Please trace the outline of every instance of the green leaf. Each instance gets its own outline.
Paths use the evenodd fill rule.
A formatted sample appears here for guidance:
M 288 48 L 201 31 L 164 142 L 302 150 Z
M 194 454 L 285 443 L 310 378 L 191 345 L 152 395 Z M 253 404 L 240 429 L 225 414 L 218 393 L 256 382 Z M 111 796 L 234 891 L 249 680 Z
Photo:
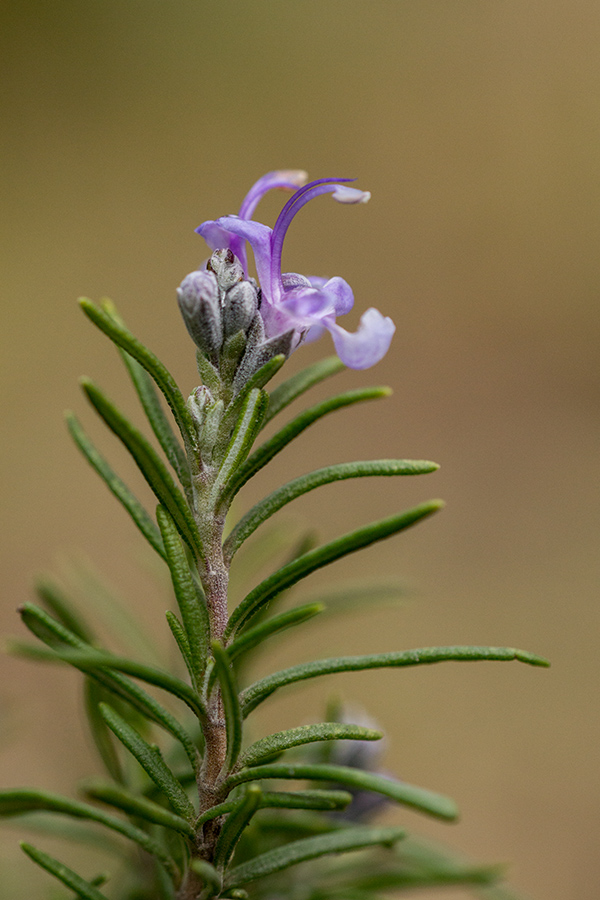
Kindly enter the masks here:
M 47 811 L 66 815 L 99 823 L 112 830 L 118 832 L 134 842 L 161 861 L 170 872 L 174 874 L 174 865 L 172 860 L 165 852 L 159 844 L 143 831 L 125 820 L 116 817 L 91 805 L 49 792 L 35 789 L 19 788 L 0 792 L 0 816 L 11 816 L 33 811 Z
M 474 866 L 430 844 L 409 838 L 402 845 L 401 851 L 383 864 L 368 870 L 363 866 L 352 866 L 343 876 L 345 884 L 361 889 L 387 892 L 399 888 L 451 885 L 488 884 L 493 883 L 503 876 L 503 866 Z M 341 891 L 343 896 L 344 884 L 341 884 Z
M 366 546 L 389 537 L 412 525 L 442 508 L 443 502 L 435 499 L 404 512 L 375 522 L 342 536 L 307 553 L 285 566 L 263 581 L 252 591 L 246 597 L 233 612 L 230 618 L 226 636 L 243 626 L 259 609 L 276 595 L 316 570 Z
M 331 356 L 309 366 L 285 381 L 271 392 L 269 405 L 264 425 L 293 401 L 313 386 L 346 368 L 338 356 Z
M 140 502 L 105 460 L 88 437 L 73 413 L 67 411 L 66 418 L 68 429 L 76 444 L 91 466 L 104 481 L 110 490 L 127 511 L 140 531 L 159 555 L 164 558 L 165 554 L 157 527 Z
M 105 894 L 101 893 L 94 885 L 84 879 L 71 869 L 51 856 L 27 843 L 21 842 L 21 849 L 36 863 L 42 868 L 54 876 L 65 885 L 76 893 L 78 897 L 84 900 L 108 900 Z
M 224 767 L 224 773 L 230 772 L 237 760 L 241 748 L 243 727 L 237 688 L 227 651 L 219 641 L 213 641 L 212 646 L 216 675 L 220 684 L 226 723 L 227 739 L 227 752 Z
M 192 804 L 174 775 L 164 761 L 157 747 L 149 744 L 120 716 L 108 705 L 102 703 L 100 710 L 107 724 L 116 736 L 137 760 L 160 790 L 162 791 L 176 813 L 192 823 L 196 815 Z
M 229 502 L 242 486 L 262 468 L 292 440 L 305 430 L 311 424 L 331 412 L 364 401 L 388 396 L 392 393 L 388 387 L 375 387 L 353 390 L 326 400 L 303 412 L 259 447 L 246 461 L 234 475 L 228 484 L 223 500 Z
M 311 725 L 299 726 L 288 730 L 272 734 L 253 743 L 243 754 L 239 761 L 239 766 L 252 766 L 263 762 L 273 756 L 294 747 L 317 741 L 350 740 L 372 741 L 381 739 L 382 733 L 362 726 L 340 723 L 330 722 Z
M 331 811 L 344 809 L 352 800 L 352 794 L 346 791 L 338 790 L 326 790 L 315 789 L 290 792 L 279 791 L 275 792 L 264 792 L 261 801 L 261 808 L 281 808 Z
M 243 794 L 227 817 L 220 833 L 215 850 L 214 863 L 221 870 L 226 867 L 244 830 L 259 807 L 262 793 L 259 785 L 250 785 Z
M 197 556 L 202 556 L 202 548 L 194 519 L 187 502 L 160 458 L 142 434 L 131 424 L 90 380 L 82 379 L 81 383 L 84 391 L 94 408 L 112 431 L 122 442 L 131 454 L 147 482 L 160 502 L 168 509 L 182 535 Z
M 176 615 L 172 611 L 167 610 L 165 615 L 170 629 L 176 642 L 189 674 L 193 682 L 195 676 L 193 664 L 191 659 L 189 643 L 184 629 Z
M 123 783 L 124 776 L 112 733 L 100 715 L 98 707 L 101 702 L 105 702 L 110 695 L 109 691 L 89 676 L 84 683 L 84 700 L 86 713 L 92 737 L 99 754 L 109 774 L 119 783 Z
M 241 887 L 250 882 L 299 863 L 334 853 L 347 852 L 377 845 L 391 846 L 406 835 L 402 829 L 393 827 L 381 828 L 355 827 L 290 843 L 260 855 L 251 860 L 233 868 L 225 878 L 225 888 Z
M 207 659 L 210 628 L 207 608 L 192 577 L 189 564 L 175 525 L 170 515 L 164 508 L 159 506 L 157 510 L 157 517 L 166 553 L 174 590 L 187 640 L 194 684 L 197 688 L 201 683 Z
M 91 781 L 84 784 L 85 795 L 91 799 L 99 801 L 122 810 L 134 816 L 144 819 L 149 822 L 171 829 L 193 838 L 195 833 L 193 828 L 186 819 L 172 813 L 168 810 L 143 796 L 137 795 L 121 787 L 109 783 L 98 781 Z
M 153 380 L 143 366 L 127 352 L 120 347 L 119 352 L 128 371 L 135 389 L 152 429 L 169 461 L 177 473 L 187 495 L 191 497 L 191 484 L 188 460 L 183 449 L 175 436 L 168 420 L 158 399 Z M 115 305 L 111 300 L 105 299 L 102 303 L 102 311 L 112 318 L 117 325 L 125 327 L 125 323 L 117 312 Z
M 77 611 L 73 603 L 56 583 L 46 578 L 39 578 L 35 584 L 35 589 L 38 596 L 45 606 L 58 620 L 62 624 L 74 634 L 85 642 L 92 643 L 94 639 L 93 632 Z
M 224 552 L 226 559 L 231 559 L 244 541 L 264 522 L 285 505 L 300 496 L 321 486 L 337 481 L 362 477 L 412 475 L 431 473 L 439 468 L 437 464 L 427 461 L 401 460 L 377 460 L 371 461 L 345 463 L 329 466 L 299 477 L 277 489 L 253 507 L 234 528 L 224 544 Z
M 161 688 L 184 702 L 202 722 L 206 717 L 206 711 L 200 696 L 194 689 L 177 677 L 156 668 L 125 658 L 114 656 L 108 653 L 97 651 L 93 648 L 87 650 L 45 651 L 40 648 L 39 658 L 66 662 L 91 673 L 99 668 L 110 669 L 130 675 L 143 681 Z
M 301 624 L 322 612 L 325 608 L 323 604 L 313 603 L 300 606 L 280 614 L 254 627 L 243 632 L 236 637 L 228 648 L 229 659 L 233 661 L 245 653 L 251 650 L 268 638 L 295 625 Z
M 191 485 L 189 465 L 185 452 L 175 435 L 161 405 L 152 380 L 144 368 L 126 352 L 120 351 L 150 425 L 169 462 L 175 471 L 188 497 L 191 497 Z
M 289 792 L 280 791 L 274 792 L 263 792 L 260 796 L 259 809 L 279 808 L 308 810 L 318 810 L 331 811 L 344 809 L 352 800 L 352 793 L 340 790 L 327 790 L 314 789 Z M 197 829 L 207 821 L 230 813 L 236 806 L 237 801 L 234 799 L 226 801 L 211 808 L 198 817 L 196 824 Z
M 195 445 L 194 432 L 194 424 L 183 397 L 173 378 L 165 367 L 155 355 L 138 340 L 123 325 L 116 322 L 113 317 L 100 310 L 88 298 L 81 298 L 79 302 L 84 312 L 106 335 L 144 367 L 160 389 L 172 411 L 183 438 L 189 456 Z
M 198 875 L 202 878 L 204 882 L 212 888 L 215 888 L 217 892 L 221 890 L 222 882 L 221 875 L 213 865 L 207 861 L 202 859 L 192 859 L 190 863 L 190 868 Z
M 261 425 L 268 403 L 268 396 L 266 392 L 260 389 L 253 389 L 248 395 L 238 417 L 212 490 L 212 503 L 216 502 L 227 481 L 239 468 L 248 455 Z
M 454 801 L 442 795 L 402 782 L 393 780 L 378 774 L 349 767 L 326 764 L 294 764 L 288 765 L 278 763 L 247 768 L 228 777 L 224 786 L 229 789 L 241 783 L 269 778 L 290 779 L 322 780 L 345 787 L 377 792 L 399 803 L 443 819 L 452 820 L 456 818 L 458 813 Z
M 517 660 L 531 665 L 547 667 L 549 663 L 543 658 L 524 651 L 512 648 L 464 646 L 422 648 L 412 650 L 360 656 L 350 656 L 316 660 L 274 673 L 248 687 L 241 695 L 241 706 L 245 717 L 260 703 L 282 686 L 323 675 L 349 671 L 360 671 L 368 669 L 391 667 L 404 667 L 450 661 L 508 661 Z
M 278 354 L 270 359 L 264 364 L 246 381 L 230 403 L 223 421 L 223 433 L 229 433 L 239 417 L 242 408 L 250 392 L 256 389 L 261 389 L 270 381 L 283 365 L 287 358 L 282 354 Z
M 158 724 L 180 741 L 194 770 L 198 764 L 197 752 L 191 738 L 177 720 L 160 704 L 141 688 L 119 673 L 85 669 L 85 665 L 77 665 L 71 661 L 76 667 L 93 678 L 110 691 L 128 702 L 137 710 Z M 28 602 L 19 611 L 26 627 L 42 641 L 52 647 L 62 644 L 72 648 L 84 650 L 92 648 L 42 610 Z

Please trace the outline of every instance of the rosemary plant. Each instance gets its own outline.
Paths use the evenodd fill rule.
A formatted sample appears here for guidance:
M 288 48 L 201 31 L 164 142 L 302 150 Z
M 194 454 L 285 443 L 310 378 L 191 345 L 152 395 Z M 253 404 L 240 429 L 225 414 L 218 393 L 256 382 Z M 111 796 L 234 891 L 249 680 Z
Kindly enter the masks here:
M 213 253 L 204 265 L 186 277 L 178 291 L 179 308 L 196 348 L 201 383 L 186 400 L 163 364 L 129 331 L 111 303 L 80 302 L 84 313 L 119 349 L 160 450 L 127 419 L 97 385 L 84 378 L 83 391 L 96 412 L 127 449 L 159 502 L 154 519 L 101 455 L 71 412 L 66 416 L 73 440 L 170 571 L 177 611 L 165 614 L 187 676 L 100 647 L 90 626 L 57 585 L 45 580 L 37 586 L 41 605 L 27 604 L 20 610 L 22 621 L 41 644 L 19 644 L 18 650 L 36 659 L 67 662 L 84 674 L 88 723 L 109 777 L 84 784 L 82 801 L 31 788 L 1 792 L 0 812 L 4 817 L 41 810 L 99 823 L 129 840 L 116 843 L 113 875 L 84 878 L 46 852 L 24 843 L 24 852 L 84 900 L 193 900 L 291 897 L 306 900 L 376 900 L 384 893 L 454 884 L 483 888 L 499 881 L 498 869 L 471 865 L 406 834 L 402 827 L 370 825 L 370 816 L 382 802 L 399 804 L 446 821 L 457 817 L 453 800 L 378 772 L 374 744 L 382 735 L 369 721 L 352 722 L 344 709 L 329 709 L 325 722 L 299 726 L 247 742 L 245 719 L 274 692 L 301 681 L 336 672 L 424 665 L 445 661 L 512 660 L 546 666 L 542 658 L 513 648 L 453 646 L 321 659 L 291 667 L 247 684 L 244 663 L 277 633 L 301 626 L 324 610 L 323 602 L 277 608 L 277 601 L 301 579 L 348 554 L 397 534 L 434 513 L 443 505 L 436 499 L 367 525 L 324 544 L 290 547 L 285 563 L 249 591 L 233 609 L 229 602 L 229 572 L 243 543 L 284 505 L 319 486 L 343 479 L 418 475 L 435 471 L 436 464 L 421 460 L 387 459 L 335 464 L 300 476 L 273 491 L 229 527 L 229 507 L 242 486 L 307 427 L 335 410 L 387 395 L 385 387 L 343 392 L 304 410 L 255 446 L 263 428 L 313 387 L 345 367 L 369 368 L 387 352 L 394 330 L 393 322 L 374 309 L 366 311 L 355 334 L 345 331 L 336 320 L 354 304 L 351 288 L 342 278 L 312 278 L 281 272 L 282 241 L 293 217 L 313 197 L 327 192 L 343 203 L 364 203 L 370 196 L 343 181 L 323 180 L 305 184 L 304 172 L 272 172 L 253 186 L 237 215 L 203 223 L 198 230 Z M 266 390 L 292 352 L 327 329 L 338 352 Z M 251 218 L 259 200 L 272 187 L 293 191 L 272 230 Z M 246 244 L 253 248 L 258 281 L 248 275 Z M 166 692 L 164 705 L 144 685 Z

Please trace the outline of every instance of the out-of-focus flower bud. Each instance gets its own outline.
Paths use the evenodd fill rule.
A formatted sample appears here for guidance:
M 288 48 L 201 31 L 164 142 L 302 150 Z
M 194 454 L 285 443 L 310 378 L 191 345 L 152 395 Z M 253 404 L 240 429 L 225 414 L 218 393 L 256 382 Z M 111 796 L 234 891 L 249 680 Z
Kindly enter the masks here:
M 217 280 L 214 273 L 207 271 L 195 271 L 186 276 L 177 291 L 180 310 L 189 333 L 199 349 L 208 357 L 214 361 L 217 357 L 223 341 L 223 329 Z

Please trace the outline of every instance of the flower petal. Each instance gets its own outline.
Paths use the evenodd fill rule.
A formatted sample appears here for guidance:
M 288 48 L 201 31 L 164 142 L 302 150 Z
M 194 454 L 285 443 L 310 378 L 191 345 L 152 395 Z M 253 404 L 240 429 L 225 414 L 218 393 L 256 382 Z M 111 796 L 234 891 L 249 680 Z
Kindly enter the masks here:
M 322 324 L 331 332 L 337 354 L 348 368 L 358 369 L 364 369 L 372 366 L 382 359 L 388 349 L 395 330 L 395 325 L 389 317 L 384 317 L 377 309 L 369 308 L 361 317 L 359 326 L 356 332 L 351 333 L 342 328 L 332 319 L 323 319 Z
M 308 174 L 302 170 L 277 170 L 268 173 L 257 181 L 249 191 L 241 205 L 239 213 L 240 218 L 250 219 L 263 196 L 271 189 L 278 189 L 294 191 L 308 182 Z
M 349 284 L 342 277 L 336 276 L 326 281 L 321 288 L 323 292 L 327 293 L 331 296 L 336 315 L 342 315 L 348 313 L 352 308 L 354 304 L 354 297 L 353 292 Z
M 250 220 L 242 219 L 237 216 L 224 216 L 215 221 L 218 226 L 243 240 L 249 242 L 253 250 L 258 278 L 260 284 L 266 297 L 269 302 L 275 300 L 272 294 L 270 274 L 271 270 L 271 240 L 272 230 L 263 224 Z

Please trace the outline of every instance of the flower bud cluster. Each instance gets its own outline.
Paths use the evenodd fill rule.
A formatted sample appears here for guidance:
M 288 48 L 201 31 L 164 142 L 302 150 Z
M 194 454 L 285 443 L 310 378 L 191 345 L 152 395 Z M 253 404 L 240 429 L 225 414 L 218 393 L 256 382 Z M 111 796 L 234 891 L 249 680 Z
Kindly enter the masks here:
M 286 357 L 291 353 L 294 332 L 290 330 L 267 341 L 263 320 L 260 311 L 261 291 L 254 279 L 244 277 L 244 270 L 239 260 L 230 249 L 219 249 L 212 254 L 204 270 L 195 271 L 186 276 L 177 291 L 179 307 L 189 333 L 200 351 L 237 393 L 257 370 L 274 356 L 283 353 Z

